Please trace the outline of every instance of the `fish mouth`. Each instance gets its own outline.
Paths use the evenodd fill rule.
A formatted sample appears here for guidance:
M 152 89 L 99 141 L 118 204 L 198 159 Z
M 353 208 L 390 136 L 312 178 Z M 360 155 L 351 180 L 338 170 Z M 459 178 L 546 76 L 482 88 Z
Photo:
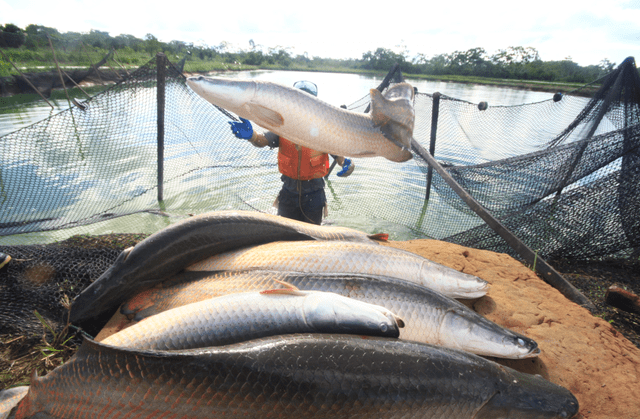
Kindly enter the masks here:
M 525 352 L 518 358 L 523 359 L 528 358 L 532 358 L 536 357 L 540 355 L 541 351 L 536 341 L 525 336 L 520 334 L 516 333 L 514 340 L 515 345 Z

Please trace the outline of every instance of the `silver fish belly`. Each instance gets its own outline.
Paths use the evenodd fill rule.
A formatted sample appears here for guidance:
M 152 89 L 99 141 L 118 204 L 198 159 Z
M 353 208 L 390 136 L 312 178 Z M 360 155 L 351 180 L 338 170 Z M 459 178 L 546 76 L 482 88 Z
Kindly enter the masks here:
M 428 287 L 452 298 L 476 298 L 486 295 L 489 286 L 487 282 L 479 278 L 436 263 L 413 253 L 390 247 L 359 243 L 299 241 L 297 242 L 276 242 L 236 250 L 216 255 L 189 266 L 186 271 L 234 271 L 255 269 L 297 272 L 325 272 L 380 275 L 402 279 Z
M 340 333 L 395 337 L 399 337 L 399 327 L 404 325 L 400 318 L 385 308 L 332 293 L 317 291 L 301 291 L 286 289 L 275 289 L 262 292 L 246 292 L 218 297 L 175 308 L 150 317 L 103 340 L 104 344 L 150 350 L 173 350 L 225 345 L 258 338 L 281 334 L 302 333 Z
M 405 326 L 401 328 L 399 338 L 464 350 L 481 355 L 517 359 L 535 357 L 540 353 L 537 343 L 530 338 L 493 323 L 462 304 L 426 287 L 391 278 L 373 275 L 349 274 L 296 273 L 268 271 L 222 272 L 215 273 L 200 271 L 181 273 L 160 287 L 148 290 L 124 304 L 121 308 L 122 314 L 131 315 L 138 320 L 181 306 L 231 293 L 245 292 L 264 289 L 275 281 L 283 281 L 302 290 L 317 290 L 341 295 L 386 308 L 403 319 Z

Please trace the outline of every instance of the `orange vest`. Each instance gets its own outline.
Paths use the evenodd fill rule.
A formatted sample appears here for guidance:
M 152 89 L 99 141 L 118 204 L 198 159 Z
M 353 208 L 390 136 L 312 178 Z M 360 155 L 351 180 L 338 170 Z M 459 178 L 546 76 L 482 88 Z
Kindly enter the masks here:
M 316 151 L 303 146 L 297 145 L 281 137 L 279 141 L 278 163 L 279 171 L 283 174 L 291 178 L 299 180 L 307 180 L 324 177 L 329 173 L 329 161 L 328 154 Z

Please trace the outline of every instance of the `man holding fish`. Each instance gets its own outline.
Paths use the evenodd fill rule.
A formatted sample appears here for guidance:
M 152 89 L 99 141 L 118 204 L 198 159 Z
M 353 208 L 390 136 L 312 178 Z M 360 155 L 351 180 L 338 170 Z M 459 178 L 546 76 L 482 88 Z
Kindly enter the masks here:
M 261 134 L 253 130 L 251 123 L 247 119 L 241 118 L 241 122 L 229 122 L 233 133 L 236 137 L 247 140 L 257 147 L 269 146 L 273 148 L 278 147 L 278 168 L 282 175 L 283 186 L 276 200 L 279 215 L 292 219 L 321 225 L 323 214 L 327 216 L 327 203 L 324 191 L 325 182 L 323 178 L 330 173 L 329 155 L 294 143 L 270 131 Z M 342 156 L 334 156 L 335 160 L 343 168 L 336 174 L 340 177 L 347 177 L 352 173 L 355 166 L 351 160 Z M 312 95 L 317 97 L 317 87 L 314 83 L 307 81 L 297 81 L 293 86 Z

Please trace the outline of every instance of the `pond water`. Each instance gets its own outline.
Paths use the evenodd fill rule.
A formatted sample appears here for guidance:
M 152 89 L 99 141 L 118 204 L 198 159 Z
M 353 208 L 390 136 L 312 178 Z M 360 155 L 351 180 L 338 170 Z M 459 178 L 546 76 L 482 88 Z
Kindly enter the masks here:
M 398 166 L 381 158 L 356 160 L 357 176 L 351 176 L 348 181 L 332 176 L 326 190 L 329 203 L 329 215 L 327 222 L 372 232 L 385 231 L 391 233 L 393 239 L 409 239 L 419 237 L 438 237 L 436 224 L 455 222 L 456 214 L 438 206 L 437 193 L 433 193 L 428 214 L 426 208 L 410 208 L 417 220 L 413 220 L 421 231 L 389 221 L 391 217 L 375 211 L 376 200 L 383 200 L 387 206 L 391 203 L 391 211 L 401 212 L 406 207 L 422 201 L 424 194 L 424 175 L 414 163 Z M 378 86 L 382 81 L 382 77 L 351 74 L 289 71 L 247 71 L 218 74 L 226 77 L 259 79 L 289 85 L 299 80 L 310 80 L 318 85 L 319 98 L 335 106 L 349 105 L 369 94 L 369 90 Z M 223 183 L 215 185 L 215 190 L 200 191 L 203 187 L 195 182 L 198 176 L 186 177 L 173 187 L 183 188 L 184 193 L 177 194 L 175 200 L 182 200 L 180 208 L 188 207 L 190 211 L 172 215 L 183 218 L 188 212 L 201 213 L 212 208 L 212 200 L 200 201 L 201 192 L 206 195 L 218 194 L 222 197 L 232 194 L 239 196 L 247 205 L 268 211 L 280 185 L 276 167 L 267 164 L 261 173 L 252 174 L 257 180 L 251 189 L 238 190 L 237 173 L 228 173 Z M 419 92 L 431 94 L 435 92 L 475 104 L 485 100 L 492 108 L 548 101 L 553 94 L 500 87 L 407 79 Z M 22 95 L 0 99 L 0 142 L 2 136 L 40 121 L 69 108 L 69 104 L 63 92 L 58 92 L 50 101 L 54 109 L 34 95 Z M 148 214 L 139 214 L 96 223 L 79 229 L 69 229 L 62 235 L 122 232 L 151 233 L 176 220 Z M 60 231 L 24 234 L 17 239 L 20 243 L 59 240 L 63 238 Z M 486 151 L 486 160 L 515 152 L 500 144 L 493 152 Z M 270 163 L 275 163 L 276 154 L 265 149 L 260 151 L 259 158 Z M 84 192 L 84 199 L 106 199 L 97 189 Z M 180 157 L 186 164 L 190 160 L 207 158 L 195 152 Z M 81 101 L 85 99 L 83 92 L 73 88 L 69 95 Z M 11 237 L 0 237 L 0 244 L 12 244 Z M 455 159 L 468 164 L 467 156 L 459 155 Z M 428 228 L 429 220 L 435 220 L 433 231 Z M 123 179 L 137 174 L 123 172 Z M 230 139 L 233 147 L 237 147 L 237 139 Z M 91 90 L 91 94 L 97 93 L 99 87 Z M 368 212 L 357 209 L 372 208 Z M 388 191 L 397 191 L 390 197 Z M 70 209 L 68 216 L 76 210 Z M 258 153 L 252 149 L 248 153 Z M 0 222 L 6 220 L 0 216 Z
M 215 73 L 210 74 L 228 77 L 249 79 L 253 78 L 290 85 L 299 80 L 311 80 L 318 86 L 319 98 L 335 106 L 348 105 L 367 95 L 369 89 L 377 87 L 384 78 L 364 75 L 337 73 L 287 71 L 262 71 L 250 71 Z M 485 101 L 494 106 L 506 106 L 543 101 L 552 98 L 553 94 L 501 87 L 458 83 L 407 79 L 408 82 L 417 87 L 419 92 L 432 94 L 436 92 L 455 98 L 475 103 Z M 55 91 L 49 100 L 53 108 L 36 94 L 25 94 L 8 97 L 0 97 L 0 137 L 49 117 L 69 108 L 66 96 L 63 91 Z M 87 98 L 77 87 L 69 90 L 70 97 L 81 101 Z M 92 96 L 105 88 L 98 86 L 83 89 Z

